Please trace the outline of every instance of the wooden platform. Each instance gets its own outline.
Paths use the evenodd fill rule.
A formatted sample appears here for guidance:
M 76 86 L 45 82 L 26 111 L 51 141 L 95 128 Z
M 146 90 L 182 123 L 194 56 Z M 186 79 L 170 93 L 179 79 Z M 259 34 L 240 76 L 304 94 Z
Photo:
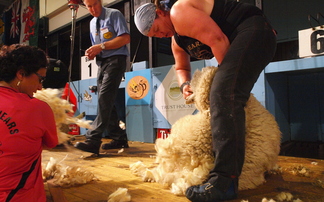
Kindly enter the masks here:
M 92 172 L 100 180 L 79 186 L 66 188 L 56 187 L 49 182 L 45 182 L 45 186 L 48 202 L 79 202 L 83 201 L 96 202 L 106 202 L 109 195 L 119 188 L 127 188 L 131 196 L 133 202 L 188 202 L 185 196 L 176 196 L 159 184 L 155 183 L 144 182 L 138 177 L 134 175 L 130 172 L 129 165 L 138 161 L 142 161 L 147 165 L 153 165 L 155 158 L 154 144 L 135 142 L 129 142 L 130 148 L 125 149 L 120 154 L 118 149 L 109 151 L 109 154 L 102 151 L 101 156 L 96 158 L 90 157 L 91 153 L 83 152 L 74 148 L 73 146 L 63 146 L 57 147 L 49 151 L 43 151 L 43 157 L 42 162 L 47 163 L 51 157 L 67 165 L 80 167 Z M 280 193 L 285 192 L 291 193 L 295 199 L 299 198 L 304 202 L 324 202 L 324 160 L 281 156 L 280 155 L 278 164 L 282 172 L 279 175 L 274 173 L 267 175 L 267 182 L 256 189 L 252 190 L 247 190 L 239 192 L 239 198 L 232 202 L 240 202 L 245 199 L 251 202 L 260 202 L 264 197 L 276 200 L 276 196 Z M 305 168 L 297 175 L 291 173 L 299 168 Z M 306 177 L 304 171 L 310 175 Z M 110 141 L 105 139 L 103 141 Z

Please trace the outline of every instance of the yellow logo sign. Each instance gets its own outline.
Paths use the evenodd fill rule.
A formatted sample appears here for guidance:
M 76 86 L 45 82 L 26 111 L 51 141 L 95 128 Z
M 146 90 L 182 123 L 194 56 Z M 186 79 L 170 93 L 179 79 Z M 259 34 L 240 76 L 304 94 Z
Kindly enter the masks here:
M 145 77 L 141 76 L 136 76 L 132 78 L 128 81 L 127 88 L 126 90 L 129 96 L 130 97 L 134 99 L 141 99 L 145 97 L 148 94 L 149 90 L 149 84 L 148 80 Z
M 103 35 L 105 39 L 109 39 L 113 36 L 112 32 L 107 32 L 103 34 Z

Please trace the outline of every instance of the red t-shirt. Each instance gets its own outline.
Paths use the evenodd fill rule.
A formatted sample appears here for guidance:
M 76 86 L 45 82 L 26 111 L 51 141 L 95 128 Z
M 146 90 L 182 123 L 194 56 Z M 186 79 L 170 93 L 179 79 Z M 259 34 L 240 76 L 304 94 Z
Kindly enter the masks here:
M 42 177 L 41 160 L 41 154 L 43 146 L 49 148 L 53 148 L 58 144 L 58 140 L 55 122 L 53 112 L 48 104 L 35 98 L 31 98 L 27 95 L 19 92 L 11 88 L 4 87 L 0 87 L 0 202 L 5 201 L 12 196 L 10 201 L 15 202 L 46 202 L 46 196 Z

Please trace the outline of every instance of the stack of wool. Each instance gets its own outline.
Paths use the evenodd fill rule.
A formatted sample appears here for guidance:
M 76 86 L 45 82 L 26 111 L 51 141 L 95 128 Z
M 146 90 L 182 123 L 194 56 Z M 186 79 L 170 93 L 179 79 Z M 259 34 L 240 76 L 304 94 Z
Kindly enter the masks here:
M 43 167 L 43 180 L 46 181 L 52 179 L 53 179 L 53 184 L 57 186 L 66 187 L 85 184 L 90 182 L 93 181 L 98 180 L 94 175 L 93 173 L 83 169 L 80 167 L 70 166 L 64 165 L 64 164 L 60 162 L 58 164 L 57 160 L 50 156 L 50 160 L 45 166 L 41 166 Z

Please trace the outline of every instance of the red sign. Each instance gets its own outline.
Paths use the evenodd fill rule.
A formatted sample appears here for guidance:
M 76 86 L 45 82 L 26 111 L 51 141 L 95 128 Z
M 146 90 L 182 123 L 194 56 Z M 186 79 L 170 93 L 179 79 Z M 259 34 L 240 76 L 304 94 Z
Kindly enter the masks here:
M 76 124 L 70 124 L 69 126 L 69 130 L 68 134 L 73 135 L 79 135 L 80 133 L 80 127 Z
M 171 131 L 171 129 L 157 129 L 157 138 L 164 139 L 165 139 L 170 135 Z

